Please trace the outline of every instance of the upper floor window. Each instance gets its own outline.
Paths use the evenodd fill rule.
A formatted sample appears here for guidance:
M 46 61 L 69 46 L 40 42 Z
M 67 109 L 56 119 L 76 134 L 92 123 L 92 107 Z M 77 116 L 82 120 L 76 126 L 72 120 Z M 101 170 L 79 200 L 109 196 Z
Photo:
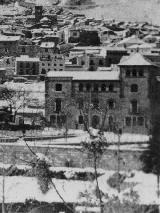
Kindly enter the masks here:
M 137 100 L 132 100 L 131 103 L 131 112 L 133 113 L 137 113 L 138 111 L 138 104 Z
M 111 84 L 109 86 L 109 92 L 113 92 L 114 90 L 114 86 L 115 85 Z
M 62 91 L 62 84 L 58 84 L 60 83 L 56 84 L 56 91 Z
M 136 69 L 133 69 L 132 74 L 133 77 L 137 77 L 137 73 Z
M 98 92 L 99 88 L 99 85 L 98 84 L 94 84 L 94 89 L 93 87 L 94 91 L 94 92 Z
M 82 92 L 83 90 L 83 84 L 79 84 L 79 91 Z
M 138 92 L 138 85 L 136 84 L 132 84 L 131 87 L 131 92 Z
M 29 68 L 30 66 L 29 62 L 28 64 L 27 62 L 26 67 Z
M 86 86 L 86 90 L 89 91 L 91 91 L 91 84 L 87 84 Z
M 25 53 L 25 47 L 22 47 L 22 52 Z
M 49 49 L 45 48 L 45 52 L 48 52 L 48 50 Z
M 139 70 L 139 77 L 143 77 L 144 75 L 144 71 L 143 70 Z
M 126 70 L 126 77 L 130 77 L 131 75 L 131 74 L 130 70 Z
M 106 86 L 107 85 L 103 84 L 101 86 L 101 91 L 104 92 L 106 91 Z

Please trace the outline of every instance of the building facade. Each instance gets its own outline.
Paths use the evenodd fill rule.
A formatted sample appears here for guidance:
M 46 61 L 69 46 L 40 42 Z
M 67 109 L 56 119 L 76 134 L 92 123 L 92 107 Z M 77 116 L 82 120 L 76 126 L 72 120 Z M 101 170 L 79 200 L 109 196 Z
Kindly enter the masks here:
M 84 120 L 88 122 L 92 127 L 96 128 L 100 127 L 103 122 L 104 124 L 104 129 L 109 130 L 113 130 L 115 124 L 122 128 L 124 132 L 135 133 L 141 133 L 145 134 L 149 132 L 151 128 L 151 124 L 154 119 L 156 119 L 159 114 L 160 106 L 160 95 L 156 92 L 158 87 L 160 87 L 159 81 L 158 81 L 160 74 L 159 68 L 139 53 L 123 58 L 119 65 L 119 71 L 97 71 L 93 72 L 85 71 L 73 72 L 75 71 L 57 72 L 49 72 L 46 79 L 46 100 L 45 115 L 47 120 L 53 125 L 65 125 L 66 117 L 68 115 L 68 124 L 70 128 L 84 128 Z

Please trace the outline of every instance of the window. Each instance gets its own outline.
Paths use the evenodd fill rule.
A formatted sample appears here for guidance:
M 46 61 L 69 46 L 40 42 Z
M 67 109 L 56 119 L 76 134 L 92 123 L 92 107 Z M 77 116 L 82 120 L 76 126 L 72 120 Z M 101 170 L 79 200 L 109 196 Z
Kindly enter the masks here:
M 91 84 L 87 84 L 86 87 L 86 89 L 88 92 L 91 91 Z
M 130 70 L 126 70 L 126 77 L 130 77 L 131 73 Z
M 23 63 L 20 63 L 20 67 L 23 67 Z
M 27 62 L 26 67 L 29 68 L 30 66 L 29 62 L 28 64 Z
M 79 124 L 83 124 L 83 117 L 84 116 L 80 115 L 78 121 Z
M 44 62 L 43 64 L 42 62 L 42 66 L 45 66 Z
M 50 63 L 48 63 L 48 66 L 50 66 Z
M 138 117 L 138 124 L 139 126 L 143 126 L 144 124 L 144 117 Z
M 60 64 L 60 66 L 63 66 L 63 64 Z
M 109 116 L 108 121 L 109 125 L 112 125 L 113 123 L 113 117 L 111 116 Z
M 51 125 L 54 125 L 56 121 L 56 116 L 55 115 L 51 115 L 50 117 L 50 121 Z
M 25 53 L 25 47 L 22 47 L 22 53 Z
M 61 110 L 61 99 L 56 99 L 56 111 L 58 114 Z
M 50 71 L 50 69 L 47 70 Z
M 106 86 L 107 85 L 103 84 L 101 86 L 101 91 L 104 92 L 106 91 Z
M 99 65 L 102 66 L 103 66 L 103 60 L 101 60 L 103 59 L 99 60 Z
M 48 50 L 49 49 L 45 48 L 45 52 L 48 52 Z
M 131 87 L 131 92 L 138 92 L 138 85 L 136 84 L 132 84 Z
M 51 56 L 49 54 L 48 56 L 48 60 L 51 60 Z
M 108 108 L 110 109 L 114 109 L 114 105 L 115 105 L 113 100 L 109 100 L 108 103 Z
M 139 70 L 139 77 L 143 77 L 144 75 L 144 71 L 143 70 Z
M 113 92 L 114 90 L 114 86 L 115 85 L 111 84 L 109 86 L 109 92 Z
M 136 126 L 136 117 L 133 117 L 133 126 Z
M 129 126 L 127 127 L 131 126 L 131 117 L 127 117 L 126 116 L 125 121 L 126 126 Z
M 92 71 L 94 71 L 94 67 L 92 66 L 90 66 L 89 70 Z
M 133 113 L 137 113 L 138 111 L 138 105 L 137 100 L 132 100 L 131 103 L 131 112 Z
M 57 64 L 54 64 L 54 66 L 57 66 Z
M 94 61 L 92 60 L 90 60 L 90 65 L 94 65 Z
M 44 69 L 43 68 L 41 74 L 46 74 L 46 70 Z
M 95 98 L 92 100 L 93 108 L 98 108 L 99 106 L 99 100 L 96 98 Z
M 56 91 L 62 91 L 62 84 L 58 84 L 60 83 L 56 84 Z
M 94 89 L 93 87 L 94 92 L 98 92 L 99 88 L 99 85 L 98 84 L 94 84 Z
M 57 71 L 57 69 L 54 69 L 54 71 Z
M 132 74 L 133 77 L 137 77 L 137 73 L 136 69 L 133 69 Z
M 79 84 L 79 91 L 82 92 L 83 90 L 83 84 Z
M 83 60 L 81 63 L 82 67 L 85 63 Z
M 79 109 L 83 109 L 84 103 L 83 104 L 83 99 L 79 99 L 78 102 L 79 107 L 78 105 Z

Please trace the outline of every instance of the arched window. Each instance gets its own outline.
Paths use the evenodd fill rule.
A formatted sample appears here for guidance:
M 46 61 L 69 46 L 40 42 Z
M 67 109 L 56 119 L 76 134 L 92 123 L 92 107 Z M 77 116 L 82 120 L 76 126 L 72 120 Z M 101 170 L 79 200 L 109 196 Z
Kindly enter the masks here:
M 137 113 L 138 111 L 138 104 L 137 100 L 132 100 L 131 103 L 131 112 L 133 113 Z
M 79 86 L 79 91 L 82 92 L 83 90 L 83 84 L 80 83 Z
M 132 84 L 131 87 L 131 92 L 138 92 L 138 85 L 136 84 Z
M 113 92 L 114 90 L 114 86 L 115 85 L 111 84 L 109 86 L 109 92 Z

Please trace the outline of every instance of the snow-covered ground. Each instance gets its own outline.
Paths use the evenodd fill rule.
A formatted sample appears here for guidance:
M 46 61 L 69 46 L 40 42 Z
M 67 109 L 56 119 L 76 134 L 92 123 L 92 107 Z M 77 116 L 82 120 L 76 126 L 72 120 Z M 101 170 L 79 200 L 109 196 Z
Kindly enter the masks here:
M 120 199 L 127 198 L 126 195 L 127 192 L 130 192 L 131 189 L 137 193 L 139 197 L 138 203 L 143 204 L 159 204 L 160 202 L 157 195 L 157 179 L 155 175 L 151 174 L 146 174 L 140 171 L 134 171 L 134 177 L 129 177 L 125 179 L 125 183 L 129 185 L 118 194 L 117 190 L 109 186 L 107 182 L 108 178 L 116 171 L 106 171 L 104 175 L 99 178 L 99 182 L 100 188 L 104 194 L 108 194 L 110 198 L 114 195 L 119 196 Z M 35 199 L 39 201 L 52 202 L 61 202 L 61 200 L 54 189 L 51 185 L 49 191 L 45 195 L 41 192 L 38 184 L 36 178 L 17 176 L 13 177 L 5 177 L 5 201 L 14 203 L 19 202 L 25 202 L 26 199 Z M 92 193 L 95 189 L 96 185 L 95 181 L 93 182 L 85 181 L 63 180 L 53 179 L 53 181 L 66 202 L 73 202 L 80 203 L 85 201 L 85 197 L 81 196 L 80 197 L 80 193 L 85 193 L 83 194 L 89 193 L 92 197 L 93 201 L 96 203 L 97 201 Z M 0 203 L 2 198 L 2 190 L 0 190 Z M 2 177 L 0 177 L 0 184 L 2 187 Z M 132 183 L 132 187 L 130 187 L 129 183 Z

